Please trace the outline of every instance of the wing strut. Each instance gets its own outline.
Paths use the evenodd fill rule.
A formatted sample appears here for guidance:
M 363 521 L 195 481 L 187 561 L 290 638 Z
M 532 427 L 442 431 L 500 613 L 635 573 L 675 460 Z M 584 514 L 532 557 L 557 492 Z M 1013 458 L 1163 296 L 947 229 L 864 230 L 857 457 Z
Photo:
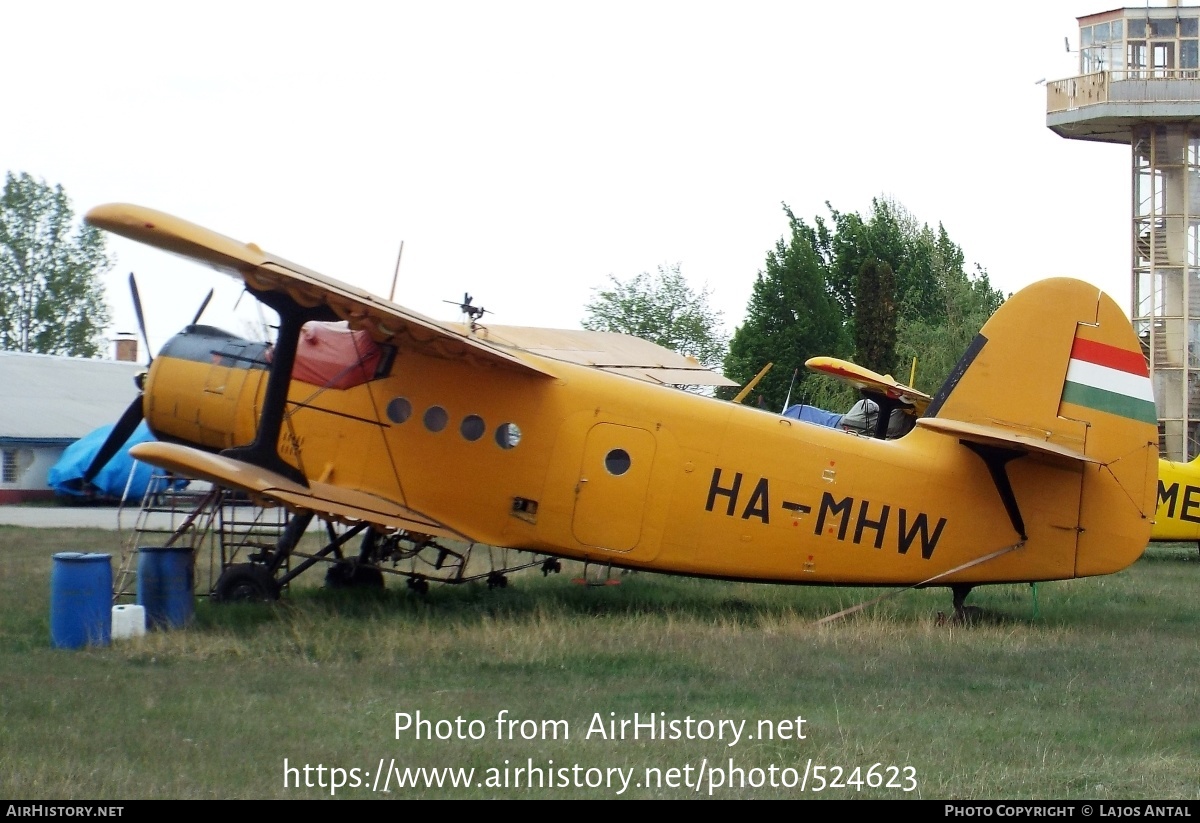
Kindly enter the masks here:
M 262 292 L 247 287 L 254 296 L 279 314 L 280 323 L 264 400 L 263 409 L 254 439 L 249 445 L 230 448 L 220 453 L 224 456 L 246 462 L 277 473 L 308 488 L 308 483 L 303 473 L 284 461 L 278 454 L 278 444 L 284 418 L 292 372 L 296 357 L 301 329 L 308 321 L 336 321 L 338 316 L 327 306 L 321 305 L 305 308 L 284 292 Z
M 961 443 L 981 458 L 987 467 L 1014 529 L 1023 541 L 1027 540 L 1024 522 L 1006 468 L 1007 463 L 1012 460 L 1024 456 L 1025 452 L 1002 448 L 960 439 Z

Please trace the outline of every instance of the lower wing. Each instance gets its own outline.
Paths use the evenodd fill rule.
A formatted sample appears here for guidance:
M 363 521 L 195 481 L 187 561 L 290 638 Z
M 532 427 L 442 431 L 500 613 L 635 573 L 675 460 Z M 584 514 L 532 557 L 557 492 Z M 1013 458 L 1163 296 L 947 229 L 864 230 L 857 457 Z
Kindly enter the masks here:
M 243 491 L 257 501 L 284 506 L 293 511 L 311 512 L 341 522 L 366 522 L 385 529 L 399 529 L 470 542 L 471 538 L 439 522 L 392 501 L 362 492 L 312 480 L 307 488 L 279 474 L 248 463 L 185 446 L 161 442 L 136 445 L 130 452 L 135 458 L 191 478 L 202 479 L 224 487 Z

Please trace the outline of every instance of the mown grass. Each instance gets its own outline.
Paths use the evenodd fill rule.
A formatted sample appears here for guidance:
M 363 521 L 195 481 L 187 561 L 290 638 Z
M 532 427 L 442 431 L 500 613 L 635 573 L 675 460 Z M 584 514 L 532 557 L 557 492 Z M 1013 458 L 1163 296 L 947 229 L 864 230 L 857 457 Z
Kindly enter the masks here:
M 806 763 L 867 769 L 875 763 L 915 769 L 917 791 L 853 786 L 814 792 L 779 786 L 716 788 L 717 797 L 836 797 L 1186 799 L 1200 796 L 1200 690 L 1195 681 L 1200 557 L 1194 546 L 1154 547 L 1133 568 L 1112 577 L 1040 585 L 1035 596 L 1029 586 L 984 587 L 970 596 L 980 618 L 970 627 L 938 621 L 950 609 L 947 590 L 910 591 L 833 624 L 815 626 L 818 618 L 879 595 L 877 590 L 793 588 L 635 574 L 603 588 L 571 585 L 572 570 L 544 579 L 536 571 L 518 576 L 502 591 L 475 585 L 435 588 L 422 599 L 393 584 L 384 592 L 337 592 L 298 583 L 279 605 L 224 607 L 200 601 L 193 628 L 81 651 L 50 649 L 48 613 L 50 554 L 62 550 L 120 551 L 111 532 L 0 529 L 0 794 L 36 798 L 293 798 L 330 796 L 330 788 L 284 787 L 284 763 L 377 771 L 379 765 L 475 768 L 477 782 L 508 760 L 510 787 L 395 789 L 389 797 L 614 797 L 610 787 L 513 788 L 511 769 L 525 764 L 635 769 L 626 797 L 690 797 L 694 789 L 637 785 L 649 767 L 662 769 L 734 764 L 741 769 L 804 768 Z M 804 718 L 805 739 L 708 740 L 584 739 L 594 717 L 632 719 L 635 712 L 670 719 L 743 720 L 752 735 L 758 721 Z M 416 740 L 411 731 L 395 732 L 395 713 L 484 721 L 484 740 Z M 566 720 L 571 739 L 496 739 L 499 712 L 518 720 Z M 367 788 L 344 787 L 337 797 L 377 797 Z

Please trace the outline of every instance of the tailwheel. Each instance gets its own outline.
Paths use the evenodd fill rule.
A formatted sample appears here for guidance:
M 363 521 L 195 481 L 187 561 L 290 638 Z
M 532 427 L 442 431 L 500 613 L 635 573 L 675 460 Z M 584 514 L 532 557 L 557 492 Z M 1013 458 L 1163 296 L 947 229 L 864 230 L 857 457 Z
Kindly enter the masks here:
M 217 602 L 227 603 L 244 602 L 270 602 L 280 599 L 280 586 L 268 568 L 260 564 L 246 563 L 232 565 L 225 569 L 218 579 L 212 594 L 212 599 Z
M 499 572 L 492 571 L 487 578 L 487 584 L 489 589 L 503 588 L 507 588 L 507 576 Z
M 362 565 L 356 562 L 348 560 L 342 560 L 330 566 L 326 573 L 324 585 L 328 588 L 363 588 L 380 589 L 384 588 L 383 574 L 379 569 Z
M 965 600 L 975 586 L 963 584 L 955 584 L 950 587 L 953 595 L 954 614 L 952 619 L 955 624 L 968 624 L 975 620 L 979 617 L 980 611 L 979 607 L 965 606 Z
M 418 595 L 424 595 L 428 593 L 429 588 L 429 584 L 427 579 L 421 576 L 408 577 L 407 584 L 408 588 Z
M 560 573 L 562 568 L 559 560 L 555 558 L 547 558 L 542 564 L 541 569 L 543 576 L 547 576 L 551 573 Z

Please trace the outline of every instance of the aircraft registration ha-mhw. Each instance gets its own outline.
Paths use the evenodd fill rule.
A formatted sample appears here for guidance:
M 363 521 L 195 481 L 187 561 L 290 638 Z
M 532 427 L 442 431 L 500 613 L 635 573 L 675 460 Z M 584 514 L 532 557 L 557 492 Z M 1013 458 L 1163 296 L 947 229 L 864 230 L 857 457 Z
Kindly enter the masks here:
M 663 385 L 722 381 L 685 361 L 611 364 L 588 332 L 536 332 L 443 324 L 199 226 L 147 208 L 114 203 L 90 211 L 89 224 L 207 264 L 244 281 L 246 289 L 280 315 L 273 351 L 202 325 L 185 328 L 154 358 L 137 407 L 161 442 L 134 447 L 136 457 L 186 476 L 206 479 L 292 511 L 350 523 L 364 534 L 359 556 L 342 562 L 352 575 L 433 546 L 440 565 L 460 557 L 436 541 L 446 538 L 619 567 L 717 578 L 795 584 L 952 587 L 957 605 L 979 584 L 1058 580 L 1117 572 L 1138 559 L 1147 544 L 1156 495 L 1157 434 L 1149 379 L 1133 329 L 1115 303 L 1094 286 L 1068 278 L 1041 281 L 1016 294 L 992 317 L 908 434 L 895 440 L 855 436 Z M 276 595 L 294 539 L 286 535 L 274 552 L 224 570 L 216 595 Z M 306 348 L 329 336 L 305 324 L 346 321 L 350 327 L 331 366 L 306 366 Z M 337 544 L 318 552 L 330 561 L 342 556 Z M 409 570 L 410 583 L 423 585 L 426 574 Z

